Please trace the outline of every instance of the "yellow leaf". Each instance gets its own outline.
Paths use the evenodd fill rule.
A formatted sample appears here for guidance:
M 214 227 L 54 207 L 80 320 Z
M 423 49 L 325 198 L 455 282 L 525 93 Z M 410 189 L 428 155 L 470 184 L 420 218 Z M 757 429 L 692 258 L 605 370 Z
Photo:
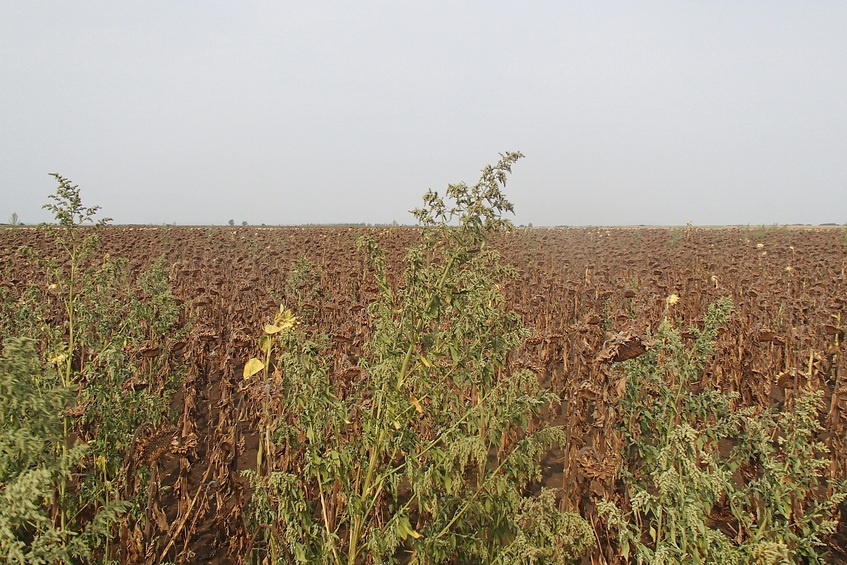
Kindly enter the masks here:
M 65 354 L 59 353 L 53 357 L 48 360 L 52 363 L 53 363 L 58 366 L 62 365 L 65 361 L 66 361 L 67 357 Z
M 283 327 L 269 324 L 264 326 L 264 330 L 266 334 L 271 335 L 281 332 L 284 328 Z
M 265 368 L 264 363 L 260 360 L 256 358 L 252 358 L 244 365 L 243 375 L 246 380 L 251 377 Z
M 401 516 L 396 523 L 395 530 L 397 534 L 401 539 L 405 539 L 410 536 L 415 539 L 419 539 L 423 536 L 413 529 L 411 525 L 407 516 Z
M 395 421 L 393 424 L 396 430 L 400 430 L 402 426 L 401 425 L 398 421 Z
M 420 415 L 423 415 L 424 411 L 419 401 L 414 395 L 410 395 L 409 400 L 410 398 L 410 401 L 414 406 Z
M 431 368 L 432 366 L 432 364 L 427 360 L 423 354 L 422 355 L 421 353 L 420 358 L 422 362 L 426 367 Z
M 97 456 L 95 460 L 95 463 L 98 469 L 100 469 L 105 475 L 106 471 L 106 463 L 107 463 L 105 458 L 102 454 L 98 456 Z

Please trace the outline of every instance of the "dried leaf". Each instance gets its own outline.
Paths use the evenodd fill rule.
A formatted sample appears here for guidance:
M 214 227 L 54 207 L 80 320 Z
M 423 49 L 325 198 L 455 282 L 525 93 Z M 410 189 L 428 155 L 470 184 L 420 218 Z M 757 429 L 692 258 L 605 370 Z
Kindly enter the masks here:
M 420 415 L 423 415 L 424 411 L 422 406 L 419 401 L 414 395 L 410 395 L 409 399 Z

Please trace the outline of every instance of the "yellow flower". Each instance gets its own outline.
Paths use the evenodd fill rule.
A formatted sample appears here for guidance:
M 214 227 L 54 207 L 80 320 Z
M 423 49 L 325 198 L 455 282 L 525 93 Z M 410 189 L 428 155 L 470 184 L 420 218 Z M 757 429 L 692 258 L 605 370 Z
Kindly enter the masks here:
M 57 366 L 60 366 L 64 364 L 67 359 L 66 355 L 62 353 L 57 353 L 57 354 L 50 358 L 49 361 Z
M 291 329 L 296 325 L 298 321 L 290 309 L 285 309 L 281 304 L 279 312 L 275 317 L 275 325 L 279 326 L 284 330 Z
M 757 249 L 761 249 L 764 248 L 764 244 L 762 243 L 757 243 L 756 247 Z
M 680 297 L 676 294 L 674 294 L 676 293 L 672 294 L 666 298 L 666 304 L 668 307 L 673 306 L 679 302 Z
M 275 316 L 273 324 L 266 325 L 264 329 L 265 333 L 269 335 L 275 334 L 292 328 L 299 322 L 290 310 L 286 309 L 281 304 L 279 312 Z

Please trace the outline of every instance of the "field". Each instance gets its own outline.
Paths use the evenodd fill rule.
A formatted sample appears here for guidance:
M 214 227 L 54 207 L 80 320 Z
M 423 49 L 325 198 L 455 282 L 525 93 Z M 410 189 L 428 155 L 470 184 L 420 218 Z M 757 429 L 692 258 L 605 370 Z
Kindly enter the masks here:
M 663 319 L 677 329 L 681 347 L 690 348 L 698 341 L 710 305 L 730 296 L 733 306 L 727 320 L 720 325 L 696 375 L 682 383 L 686 395 L 716 389 L 728 395 L 733 410 L 752 410 L 747 416 L 794 407 L 805 391 L 820 391 L 807 453 L 774 451 L 777 463 L 805 465 L 808 454 L 826 459 L 813 476 L 803 476 L 810 490 L 788 492 L 789 515 L 811 514 L 810 500 L 825 500 L 847 476 L 847 383 L 843 340 L 847 317 L 847 231 L 843 228 L 519 228 L 494 235 L 488 242 L 516 272 L 497 281 L 506 311 L 516 312 L 527 331 L 497 373 L 498 380 L 528 368 L 562 400 L 540 409 L 516 437 L 553 424 L 563 426 L 565 440 L 541 454 L 542 479 L 529 481 L 524 492 L 554 487 L 559 510 L 576 512 L 588 521 L 598 539 L 583 561 L 609 564 L 621 559 L 621 542 L 598 507 L 604 499 L 628 513 L 633 505 L 623 468 L 637 469 L 647 456 L 634 454 L 631 442 L 647 434 L 631 426 L 640 392 L 653 403 L 663 398 L 658 389 L 634 387 L 637 357 L 657 348 Z M 319 348 L 329 381 L 342 401 L 368 369 L 358 361 L 367 356 L 382 289 L 358 238 L 370 235 L 384 252 L 388 285 L 403 289 L 406 252 L 421 238 L 421 228 L 307 227 L 116 227 L 78 228 L 81 234 L 98 233 L 86 263 L 90 273 L 113 258 L 126 258 L 120 285 L 99 283 L 95 273 L 85 292 L 94 293 L 93 305 L 113 301 L 114 324 L 152 300 L 154 293 L 135 284 L 141 274 L 157 268 L 174 301 L 175 315 L 166 328 L 156 330 L 152 314 L 120 343 L 122 358 L 130 367 L 101 406 L 140 391 L 166 399 L 167 407 L 138 414 L 130 427 L 115 432 L 120 449 L 112 466 L 81 462 L 87 473 L 101 468 L 100 495 L 105 501 L 138 499 L 140 510 L 118 518 L 103 552 L 122 562 L 226 563 L 247 558 L 251 550 L 267 557 L 275 552 L 274 536 L 252 528 L 248 510 L 257 486 L 242 471 L 283 469 L 288 452 L 279 441 L 265 441 L 268 406 L 274 406 L 268 378 L 245 378 L 244 363 L 271 350 L 260 339 L 282 305 L 290 309 L 304 335 L 326 334 Z M 0 291 L 4 306 L 0 339 L 26 329 L 45 357 L 56 342 L 67 341 L 66 287 L 44 272 L 51 267 L 67 273 L 70 259 L 48 267 L 18 249 L 29 247 L 43 257 L 66 257 L 47 228 L 0 229 Z M 94 337 L 80 338 L 73 359 L 76 391 L 92 385 L 83 367 L 99 367 Z M 65 415 L 75 430 L 67 437 L 94 441 L 107 418 L 82 414 L 95 400 Z M 719 500 L 704 523 L 741 543 L 740 525 Z M 831 562 L 847 559 L 847 526 L 842 516 L 828 514 L 839 521 L 837 533 L 822 538 Z M 736 467 L 733 481 L 752 484 L 760 470 L 751 460 Z M 413 519 L 396 552 L 402 562 L 419 535 Z M 410 396 L 423 420 L 429 409 L 423 397 Z M 738 445 L 732 438 L 721 439 L 721 454 Z M 655 531 L 640 536 L 643 544 L 657 543 Z M 79 331 L 105 334 L 91 323 Z M 76 492 L 82 501 L 85 481 L 77 481 Z M 782 483 L 803 482 L 782 474 Z

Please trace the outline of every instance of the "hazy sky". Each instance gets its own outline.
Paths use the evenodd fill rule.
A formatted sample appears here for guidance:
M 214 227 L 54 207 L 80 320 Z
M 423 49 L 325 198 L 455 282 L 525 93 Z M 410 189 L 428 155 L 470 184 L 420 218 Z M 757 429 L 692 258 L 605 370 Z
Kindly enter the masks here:
M 480 169 L 504 151 L 523 151 L 506 191 L 516 207 L 517 224 L 554 225 L 847 223 L 847 1 L 598 2 L 594 1 L 450 2 L 66 1 L 0 0 L 0 223 L 14 212 L 27 224 L 50 219 L 41 208 L 56 185 L 48 173 L 57 171 L 81 186 L 84 203 L 97 204 L 118 223 L 224 224 L 228 221 L 275 224 L 414 221 L 408 210 L 419 205 L 426 188 L 442 191 L 449 182 L 476 182 Z

